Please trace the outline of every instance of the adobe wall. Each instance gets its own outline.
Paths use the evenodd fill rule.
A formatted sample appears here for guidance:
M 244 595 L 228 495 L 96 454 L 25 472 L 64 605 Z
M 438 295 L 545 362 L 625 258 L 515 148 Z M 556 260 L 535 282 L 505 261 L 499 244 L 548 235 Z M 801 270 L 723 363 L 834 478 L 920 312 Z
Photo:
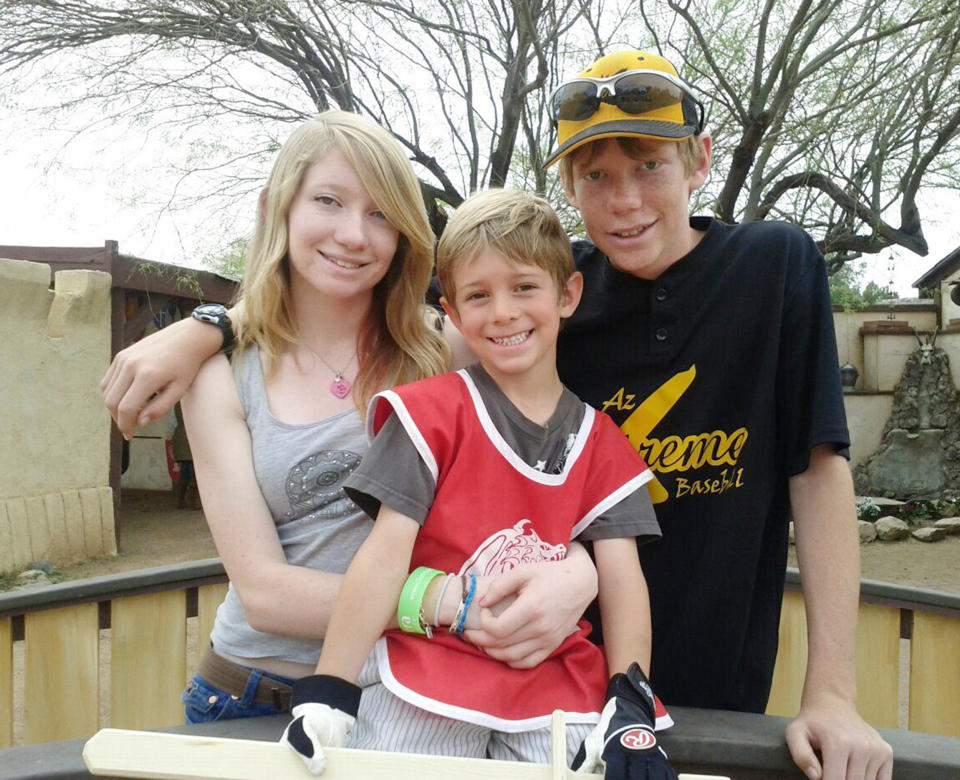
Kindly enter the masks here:
M 55 274 L 54 290 L 50 290 L 50 266 L 41 263 L 0 259 L 0 429 L 3 433 L 0 451 L 0 572 L 20 570 L 33 561 L 46 560 L 61 565 L 116 552 L 112 493 L 109 487 L 109 451 L 110 419 L 99 394 L 98 383 L 110 359 L 110 275 L 88 270 L 64 270 Z

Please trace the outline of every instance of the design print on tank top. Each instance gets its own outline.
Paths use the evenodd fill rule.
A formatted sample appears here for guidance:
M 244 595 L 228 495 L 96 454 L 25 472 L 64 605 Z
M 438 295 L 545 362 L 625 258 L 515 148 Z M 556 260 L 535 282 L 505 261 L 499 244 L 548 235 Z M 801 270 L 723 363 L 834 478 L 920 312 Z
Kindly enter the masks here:
M 310 455 L 291 468 L 286 480 L 286 492 L 291 508 L 284 519 L 291 520 L 309 514 L 320 517 L 338 517 L 359 509 L 343 490 L 344 481 L 359 465 L 361 458 L 359 454 L 345 450 L 325 450 Z
M 482 542 L 460 569 L 460 574 L 473 573 L 479 576 L 503 573 L 508 572 L 521 564 L 563 560 L 566 555 L 566 546 L 562 544 L 554 545 L 543 541 L 532 527 L 524 528 L 532 522 L 528 519 L 523 519 L 510 528 L 502 529 L 495 532 Z

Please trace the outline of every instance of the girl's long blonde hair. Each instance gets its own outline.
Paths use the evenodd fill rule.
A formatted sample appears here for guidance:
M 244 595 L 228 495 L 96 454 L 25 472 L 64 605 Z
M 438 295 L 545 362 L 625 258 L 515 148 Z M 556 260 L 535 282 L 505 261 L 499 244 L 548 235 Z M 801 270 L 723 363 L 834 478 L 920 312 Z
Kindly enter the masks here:
M 287 218 L 290 206 L 307 169 L 334 148 L 344 155 L 389 223 L 399 231 L 397 251 L 384 278 L 374 287 L 369 317 L 358 338 L 359 371 L 353 387 L 357 406 L 362 415 L 371 396 L 385 388 L 419 379 L 446 370 L 450 351 L 425 312 L 424 297 L 431 278 L 434 242 L 418 181 L 407 158 L 394 138 L 377 124 L 346 111 L 327 111 L 299 126 L 281 147 L 261 199 L 256 224 L 239 293 L 237 354 L 255 342 L 265 357 L 269 377 L 285 347 L 300 343 L 290 301 Z

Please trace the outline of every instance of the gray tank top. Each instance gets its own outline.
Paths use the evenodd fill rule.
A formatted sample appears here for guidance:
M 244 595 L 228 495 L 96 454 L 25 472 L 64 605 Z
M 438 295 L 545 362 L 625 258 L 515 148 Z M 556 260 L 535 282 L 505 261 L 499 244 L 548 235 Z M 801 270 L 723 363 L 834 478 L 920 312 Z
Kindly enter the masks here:
M 359 463 L 368 446 L 359 414 L 354 408 L 315 423 L 297 425 L 280 422 L 269 411 L 258 350 L 254 345 L 243 353 L 235 375 L 237 387 L 252 440 L 253 461 L 258 484 L 273 517 L 287 563 L 342 574 L 372 527 L 372 520 L 343 492 L 343 482 Z M 218 610 L 210 641 L 217 650 L 240 657 L 272 657 L 312 665 L 318 661 L 322 642 L 292 638 L 257 631 L 248 624 L 239 598 L 232 585 Z M 303 609 L 311 609 L 305 599 Z

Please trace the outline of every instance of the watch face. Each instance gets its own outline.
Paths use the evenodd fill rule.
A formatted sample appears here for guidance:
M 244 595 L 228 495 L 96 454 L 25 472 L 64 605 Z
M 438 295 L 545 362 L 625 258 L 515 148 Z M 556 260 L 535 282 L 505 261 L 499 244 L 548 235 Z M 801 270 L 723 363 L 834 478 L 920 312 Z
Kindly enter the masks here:
M 192 313 L 192 317 L 208 322 L 219 324 L 220 320 L 226 313 L 226 308 L 219 304 L 202 304 L 194 309 Z
M 212 303 L 198 305 L 191 313 L 191 317 L 196 320 L 212 324 L 218 327 L 223 337 L 223 342 L 220 351 L 226 353 L 232 349 L 235 338 L 227 308 L 220 304 Z

